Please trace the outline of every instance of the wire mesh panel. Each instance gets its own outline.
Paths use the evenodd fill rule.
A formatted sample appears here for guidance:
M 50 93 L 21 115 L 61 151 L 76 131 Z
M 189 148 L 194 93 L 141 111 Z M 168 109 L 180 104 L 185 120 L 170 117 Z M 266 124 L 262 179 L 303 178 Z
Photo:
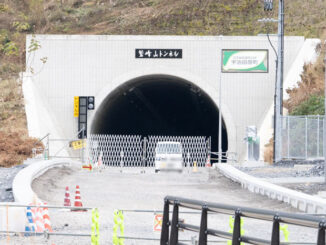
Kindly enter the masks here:
M 189 162 L 190 166 L 196 161 L 198 167 L 204 167 L 207 159 L 208 153 L 208 144 L 204 136 L 149 136 L 148 140 L 147 149 L 147 166 L 154 166 L 155 156 L 155 149 L 158 142 L 167 142 L 165 141 L 174 142 L 180 142 L 182 146 L 182 151 L 184 166 Z
M 317 158 L 318 156 L 317 143 L 318 145 L 318 119 L 312 118 L 311 119 L 307 120 L 306 124 L 307 134 L 307 158 Z
M 102 163 L 108 166 L 128 166 L 126 167 L 135 166 L 141 166 L 142 162 L 143 154 L 143 142 L 141 136 L 137 135 L 91 135 L 88 139 L 89 157 L 93 163 L 97 162 L 102 161 Z
M 140 166 L 153 167 L 155 159 L 155 149 L 158 142 L 170 141 L 171 142 L 180 142 L 182 147 L 182 151 L 184 166 L 189 162 L 191 167 L 196 160 L 198 167 L 205 166 L 209 150 L 209 140 L 202 136 L 150 136 L 143 138 L 139 135 L 104 135 L 94 134 L 89 136 L 87 145 L 89 158 L 92 163 L 99 163 L 100 161 L 107 166 L 139 167 Z
M 319 116 L 285 116 L 282 119 L 283 128 L 282 126 L 282 159 L 314 159 L 323 157 L 323 117 Z

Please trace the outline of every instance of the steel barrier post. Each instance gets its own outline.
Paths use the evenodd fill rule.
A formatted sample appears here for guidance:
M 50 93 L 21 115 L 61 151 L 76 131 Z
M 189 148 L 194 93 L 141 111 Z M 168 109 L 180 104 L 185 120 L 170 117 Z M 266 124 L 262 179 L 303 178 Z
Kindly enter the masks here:
M 200 229 L 199 236 L 199 245 L 207 245 L 207 208 L 208 210 L 207 206 L 204 205 L 202 208 L 201 219 Z
M 160 244 L 163 245 L 168 245 L 169 237 L 169 202 L 166 198 L 164 204 L 163 217 L 162 226 L 161 235 Z
M 170 236 L 170 240 L 169 245 L 177 245 L 178 243 L 178 226 L 179 218 L 179 205 L 177 201 L 174 202 L 173 211 L 172 220 Z
M 234 224 L 233 231 L 232 241 L 232 245 L 240 245 L 241 239 L 241 212 L 238 208 L 235 212 Z
M 272 231 L 271 244 L 272 245 L 280 245 L 280 227 L 279 218 L 280 217 L 276 216 L 274 218 Z
M 325 223 L 322 223 L 322 221 L 319 225 L 318 236 L 317 241 L 317 245 L 325 245 Z

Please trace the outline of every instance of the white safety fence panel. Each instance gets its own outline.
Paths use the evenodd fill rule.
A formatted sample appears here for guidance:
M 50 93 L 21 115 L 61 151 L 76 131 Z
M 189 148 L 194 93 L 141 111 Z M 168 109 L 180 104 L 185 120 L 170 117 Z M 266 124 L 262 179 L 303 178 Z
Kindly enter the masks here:
M 141 136 L 137 135 L 90 135 L 88 139 L 88 145 L 89 157 L 94 164 L 100 160 L 103 162 L 102 163 L 108 166 L 119 166 L 132 167 L 141 166 L 143 158 L 143 142 Z
M 93 163 L 97 163 L 100 161 L 107 166 L 126 167 L 138 167 L 142 166 L 147 167 L 153 167 L 155 160 L 155 149 L 158 142 L 165 141 L 180 142 L 182 146 L 183 161 L 185 166 L 192 166 L 195 161 L 198 167 L 204 167 L 207 159 L 210 147 L 209 142 L 204 136 L 149 136 L 148 138 L 137 135 L 98 135 L 93 134 L 88 137 L 87 141 L 88 154 L 89 160 Z

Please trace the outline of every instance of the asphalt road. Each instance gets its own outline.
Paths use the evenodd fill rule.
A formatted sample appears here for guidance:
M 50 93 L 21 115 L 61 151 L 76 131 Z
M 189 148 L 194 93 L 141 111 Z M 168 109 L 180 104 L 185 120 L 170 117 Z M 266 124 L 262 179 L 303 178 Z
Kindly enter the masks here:
M 242 189 L 239 184 L 233 182 L 223 176 L 216 169 L 201 169 L 195 173 L 185 170 L 182 174 L 174 173 L 161 173 L 155 174 L 153 169 L 146 169 L 146 173 L 141 173 L 141 169 L 123 169 L 122 173 L 117 169 L 109 168 L 102 171 L 91 172 L 77 168 L 70 168 L 65 167 L 49 170 L 33 182 L 33 189 L 40 198 L 54 205 L 63 205 L 65 190 L 67 185 L 70 189 L 71 202 L 73 203 L 75 185 L 80 185 L 82 204 L 88 207 L 98 207 L 100 215 L 100 230 L 101 244 L 112 244 L 113 222 L 113 211 L 117 209 L 138 210 L 154 210 L 158 211 L 163 209 L 163 200 L 166 195 L 170 195 L 221 203 L 290 212 L 299 212 L 287 205 L 278 201 L 270 200 Z M 61 210 L 50 210 L 50 215 L 53 228 L 55 232 L 91 234 L 91 212 L 65 212 Z M 124 212 L 125 236 L 144 238 L 159 239 L 160 233 L 153 231 L 154 216 L 153 212 L 147 213 Z M 252 235 L 262 238 L 269 239 L 271 235 L 272 224 L 267 222 L 244 219 L 245 235 Z M 42 237 L 34 238 L 34 244 L 90 244 L 90 237 L 58 237 L 47 239 Z M 299 227 L 289 226 L 290 236 L 290 242 L 316 242 L 316 231 Z M 210 215 L 208 222 L 210 228 L 218 228 L 225 231 L 229 231 L 229 216 L 223 215 Z M 200 214 L 181 214 L 180 218 L 191 224 L 200 225 Z M 125 244 L 141 245 L 146 244 L 159 244 L 158 241 L 131 240 L 125 240 Z M 33 238 L 25 238 L 12 238 L 15 244 L 26 244 Z M 180 232 L 180 238 L 187 240 L 196 234 L 189 232 Z M 210 240 L 220 240 L 219 244 L 227 244 L 216 237 Z

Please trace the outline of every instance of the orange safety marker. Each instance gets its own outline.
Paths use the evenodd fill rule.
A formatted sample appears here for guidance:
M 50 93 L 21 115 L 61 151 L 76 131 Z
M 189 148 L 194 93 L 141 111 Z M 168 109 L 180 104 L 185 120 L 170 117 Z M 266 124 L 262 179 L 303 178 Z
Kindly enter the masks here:
M 10 243 L 9 228 L 9 212 L 8 208 L 9 209 L 8 205 L 6 205 L 6 228 L 7 234 L 6 232 L 7 238 L 7 240 L 6 241 L 8 245 Z
M 103 153 L 101 152 L 98 158 L 98 164 L 97 164 L 99 168 L 102 168 L 103 167 L 103 163 L 102 158 Z
M 88 165 L 83 165 L 82 168 L 85 169 L 89 169 L 91 171 L 92 169 L 92 165 L 90 164 Z
M 45 228 L 44 227 L 44 222 L 42 214 L 42 208 L 38 207 L 31 209 L 34 216 L 33 219 L 35 223 L 36 228 L 36 232 L 43 232 Z M 40 203 L 36 204 L 39 205 L 43 205 Z
M 49 232 L 53 232 L 51 225 L 49 214 L 48 208 L 46 207 L 44 208 L 43 209 L 43 213 L 42 211 L 43 215 L 44 225 L 45 230 L 47 230 Z M 44 201 L 44 205 L 47 205 L 46 201 L 45 203 Z
M 156 232 L 161 232 L 162 228 L 163 214 L 158 214 L 154 215 L 154 222 L 153 231 Z
M 69 191 L 69 187 L 67 185 L 65 191 L 64 206 L 71 206 L 70 195 Z
M 210 156 L 208 155 L 206 163 L 206 167 L 211 167 Z
M 83 207 L 80 194 L 80 190 L 79 185 L 76 185 L 76 189 L 75 198 L 74 207 L 80 207 L 77 209 L 72 209 L 72 211 L 86 211 L 88 210 L 81 208 Z

